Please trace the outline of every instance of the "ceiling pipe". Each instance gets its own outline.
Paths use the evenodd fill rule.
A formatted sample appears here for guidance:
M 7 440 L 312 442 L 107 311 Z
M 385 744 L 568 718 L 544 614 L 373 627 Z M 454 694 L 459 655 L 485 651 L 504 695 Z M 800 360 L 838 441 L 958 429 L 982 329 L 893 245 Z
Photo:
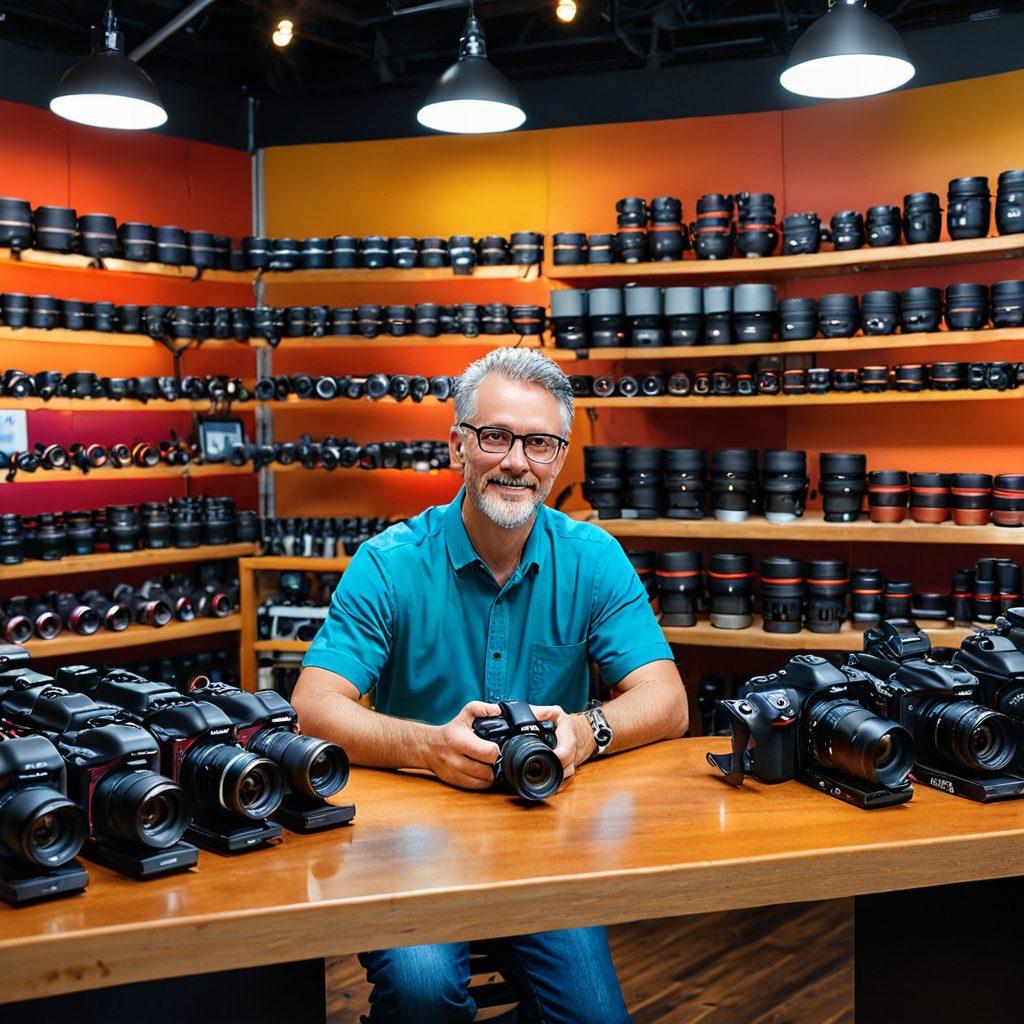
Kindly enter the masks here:
M 139 61 L 181 28 L 191 21 L 216 0 L 194 0 L 189 5 L 167 23 L 133 49 L 129 55 L 133 61 Z

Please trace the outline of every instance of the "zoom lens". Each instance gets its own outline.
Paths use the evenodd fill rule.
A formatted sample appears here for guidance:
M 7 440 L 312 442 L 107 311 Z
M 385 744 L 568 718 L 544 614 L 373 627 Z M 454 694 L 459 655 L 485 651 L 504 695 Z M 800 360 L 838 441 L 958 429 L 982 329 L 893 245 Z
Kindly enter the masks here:
M 660 622 L 666 626 L 695 626 L 704 591 L 701 553 L 696 551 L 657 552 L 655 563 L 655 575 L 662 614 Z
M 511 737 L 504 745 L 501 753 L 502 769 L 506 782 L 522 799 L 532 801 L 543 800 L 557 792 L 563 780 L 563 769 L 560 760 L 546 744 L 535 736 L 522 734 Z
M 746 553 L 715 553 L 709 558 L 708 587 L 710 602 L 710 621 L 716 628 L 735 629 L 747 628 L 752 622 L 752 557 Z
M 767 633 L 792 634 L 801 632 L 805 587 L 803 562 L 799 559 L 786 556 L 764 557 L 761 562 L 761 600 L 763 628 Z
M 807 598 L 805 608 L 806 627 L 809 631 L 817 633 L 838 633 L 846 616 L 846 598 L 849 581 L 846 562 L 840 559 L 819 559 L 806 563 Z
M 191 747 L 182 762 L 180 773 L 181 784 L 197 810 L 220 812 L 227 811 L 254 820 L 263 820 L 276 811 L 284 797 L 284 781 L 277 765 L 272 761 L 235 745 L 209 743 Z
M 799 450 L 781 450 L 771 449 L 764 452 L 762 480 L 764 514 L 767 521 L 778 523 L 792 521 L 804 514 L 808 485 L 806 466 L 806 452 Z
M 32 787 L 16 793 L 6 805 L 3 814 L 2 836 L 4 845 L 23 860 L 45 868 L 54 868 L 66 863 L 78 854 L 87 838 L 88 824 L 84 813 L 70 800 L 55 790 L 43 787 Z
M 326 799 L 339 791 L 346 785 L 349 775 L 349 760 L 343 749 L 337 745 L 326 741 L 281 730 L 264 730 L 254 735 L 246 748 L 275 762 L 282 770 L 290 790 L 305 796 Z
M 808 722 L 808 738 L 811 754 L 818 763 L 847 775 L 877 783 L 888 788 L 896 788 L 905 784 L 913 765 L 915 756 L 913 739 L 906 729 L 874 714 L 856 702 L 844 700 L 831 700 L 816 705 L 811 712 Z
M 757 451 L 752 449 L 726 449 L 712 452 L 711 463 L 711 484 L 712 502 L 715 518 L 727 522 L 740 522 L 746 519 L 753 506 L 756 487 Z
M 1015 756 L 1017 744 L 1015 727 L 1010 719 L 1000 713 L 968 700 L 953 701 L 936 701 L 921 716 L 917 731 L 918 744 L 923 752 L 936 754 L 944 760 L 956 762 L 969 770 L 991 772 L 998 772 L 1008 767 Z
M 190 821 L 191 816 L 185 792 L 179 785 L 155 772 L 140 770 L 111 772 L 104 776 L 94 791 L 92 806 L 93 829 L 97 833 L 160 849 L 174 845 L 182 836 Z

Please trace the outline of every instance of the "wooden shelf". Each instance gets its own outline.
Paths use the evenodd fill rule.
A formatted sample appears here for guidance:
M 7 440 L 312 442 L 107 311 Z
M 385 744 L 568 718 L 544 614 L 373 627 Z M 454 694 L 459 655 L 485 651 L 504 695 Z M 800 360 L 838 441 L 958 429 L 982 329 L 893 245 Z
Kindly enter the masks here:
M 115 400 L 104 398 L 93 399 L 55 398 L 47 400 L 35 397 L 21 399 L 0 397 L 0 408 L 7 410 L 23 409 L 29 411 L 114 412 L 129 413 L 148 412 L 208 412 L 214 404 L 208 399 L 199 400 L 179 399 L 172 401 L 161 399 L 152 399 L 144 403 L 133 399 Z M 254 403 L 235 402 L 234 406 L 248 407 Z
M 671 644 L 717 647 L 803 651 L 858 651 L 862 649 L 863 628 L 846 621 L 838 633 L 820 634 L 804 630 L 794 634 L 776 634 L 763 631 L 760 617 L 755 615 L 753 625 L 745 629 L 720 629 L 711 625 L 710 621 L 702 619 L 693 627 L 663 627 L 664 638 Z M 958 647 L 962 640 L 973 631 L 968 628 L 951 627 L 935 628 L 923 623 L 920 627 L 929 635 L 934 646 Z
M 0 342 L 21 343 L 45 343 L 94 347 L 152 348 L 156 343 L 148 335 L 136 334 L 124 334 L 115 332 L 75 331 L 60 329 L 45 330 L 30 328 L 13 329 L 9 327 L 0 327 Z
M 859 335 L 849 339 L 829 339 L 817 338 L 801 341 L 779 341 L 725 345 L 596 348 L 577 350 L 546 347 L 545 352 L 555 360 L 577 362 L 581 361 L 704 360 L 711 361 L 729 357 L 744 357 L 809 353 L 823 355 L 862 351 L 928 348 L 932 346 L 973 348 L 1017 342 L 1024 343 L 1024 330 L 1017 328 L 991 329 L 973 331 L 944 331 L 902 335 L 874 336 Z
M 89 655 L 109 650 L 145 646 L 194 638 L 237 632 L 241 629 L 241 614 L 235 613 L 222 618 L 197 618 L 190 622 L 173 621 L 165 626 L 157 628 L 136 624 L 121 632 L 101 630 L 90 636 L 83 636 L 66 631 L 50 641 L 33 640 L 24 645 L 30 652 L 33 658 L 60 657 L 71 655 Z
M 225 463 L 208 464 L 190 464 L 182 467 L 162 465 L 150 468 L 136 467 L 94 469 L 85 474 L 77 470 L 40 470 L 34 473 L 18 472 L 12 484 L 33 483 L 66 483 L 72 481 L 106 481 L 181 478 L 194 478 L 237 475 L 251 475 L 254 471 L 248 466 L 235 466 Z M 0 488 L 11 486 L 4 480 L 0 480 Z
M 144 263 L 114 258 L 108 258 L 102 261 L 79 254 L 52 253 L 34 249 L 24 250 L 16 258 L 8 248 L 0 251 L 0 269 L 4 266 L 28 267 L 47 270 L 97 272 L 130 275 L 156 276 L 194 281 L 247 284 L 251 284 L 254 278 L 254 271 L 207 270 L 201 271 L 192 266 L 173 266 L 157 263 Z
M 456 472 L 450 467 L 443 467 L 422 471 L 411 468 L 383 467 L 370 470 L 365 470 L 358 466 L 346 467 L 339 466 L 333 469 L 328 469 L 319 465 L 310 469 L 305 468 L 299 461 L 286 465 L 271 463 L 265 468 L 275 473 L 313 472 L 324 473 L 351 473 L 355 472 L 368 473 L 415 473 L 421 476 L 435 475 L 439 473 L 445 473 Z
M 5 581 L 17 579 L 29 579 L 150 567 L 180 563 L 239 558 L 254 555 L 260 547 L 255 543 L 236 543 L 224 545 L 203 545 L 192 548 L 141 549 L 130 552 L 110 552 L 79 556 L 69 556 L 55 561 L 31 559 L 15 565 L 0 566 L 0 577 Z
M 346 555 L 334 558 L 326 558 L 314 557 L 306 558 L 295 556 L 259 556 L 242 558 L 240 567 L 256 571 L 276 571 L 303 570 L 319 572 L 330 572 L 344 569 L 351 563 L 351 557 Z
M 699 260 L 693 257 L 678 261 L 628 264 L 558 266 L 545 262 L 542 268 L 543 276 L 555 281 L 580 282 L 595 280 L 629 280 L 698 278 L 793 279 L 831 276 L 942 265 L 950 265 L 1024 258 L 1024 234 L 989 238 L 872 248 L 797 256 L 775 256 L 760 258 L 736 258 L 724 260 Z
M 1024 545 L 1024 529 L 1003 528 L 992 524 L 981 526 L 959 526 L 950 521 L 940 524 L 918 524 L 908 519 L 895 525 L 869 522 L 867 515 L 853 523 L 826 523 L 820 511 L 809 511 L 802 518 L 786 523 L 773 523 L 761 516 L 752 516 L 740 523 L 722 522 L 710 516 L 702 520 L 680 520 L 663 518 L 652 520 L 629 519 L 601 520 L 594 518 L 589 520 L 614 536 L 622 538 L 651 538 L 739 540 L 772 540 L 806 542 L 843 542 L 1006 545 Z
M 489 348 L 509 347 L 542 348 L 541 339 L 535 336 L 525 337 L 517 335 L 480 335 L 475 338 L 467 338 L 459 336 L 443 336 L 432 338 L 409 334 L 401 337 L 381 336 L 372 339 L 355 336 L 337 336 L 329 335 L 322 338 L 305 337 L 299 338 L 283 338 L 276 351 L 386 351 L 400 349 L 413 350 L 417 348 L 432 352 L 438 349 Z M 250 341 L 252 348 L 270 348 L 264 340 L 255 338 Z M 576 360 L 576 353 L 569 351 L 566 355 Z M 544 349 L 553 355 L 555 349 Z M 209 343 L 205 342 L 199 348 L 203 348 Z
M 574 405 L 578 409 L 585 408 L 604 409 L 620 408 L 689 410 L 749 407 L 767 409 L 800 406 L 825 406 L 833 408 L 848 405 L 883 405 L 954 402 L 1021 400 L 1024 396 L 1024 391 L 1018 389 L 1002 392 L 989 390 L 925 391 L 916 393 L 889 391 L 878 394 L 860 392 L 844 393 L 831 392 L 824 395 L 730 396 L 691 396 L 683 398 L 668 396 L 625 398 L 577 398 Z
M 319 284 L 398 284 L 432 282 L 461 282 L 498 280 L 535 281 L 541 276 L 539 266 L 502 265 L 498 266 L 476 266 L 470 274 L 455 274 L 451 267 L 431 268 L 416 267 L 405 270 L 390 268 L 374 270 L 364 268 L 281 271 L 267 271 L 262 274 L 262 280 L 268 284 L 278 285 Z
M 270 640 L 259 640 L 253 643 L 252 648 L 254 652 L 271 652 L 275 651 L 284 652 L 305 652 L 311 646 L 311 641 L 307 641 L 279 639 L 272 639 Z
M 388 396 L 375 400 L 364 397 L 357 399 L 337 398 L 325 400 L 313 399 L 298 399 L 293 395 L 283 400 L 271 400 L 261 403 L 257 403 L 274 410 L 299 410 L 320 409 L 341 404 L 351 407 L 359 405 L 364 412 L 367 406 L 380 405 L 390 406 L 399 404 L 411 406 L 451 406 L 451 399 L 443 402 L 429 395 L 424 397 L 420 403 L 413 402 L 411 398 L 404 399 L 402 403 L 398 403 L 393 397 Z

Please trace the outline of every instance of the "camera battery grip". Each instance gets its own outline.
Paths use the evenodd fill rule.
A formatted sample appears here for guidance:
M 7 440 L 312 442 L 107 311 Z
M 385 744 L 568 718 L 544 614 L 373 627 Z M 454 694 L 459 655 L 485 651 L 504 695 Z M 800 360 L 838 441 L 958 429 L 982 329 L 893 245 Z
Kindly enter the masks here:
M 76 893 L 85 889 L 89 877 L 79 860 L 73 859 L 60 867 L 44 870 L 7 861 L 0 862 L 0 899 L 12 905 L 18 905 L 45 898 Z
M 294 794 L 288 794 L 273 816 L 274 820 L 294 833 L 307 834 L 350 823 L 355 815 L 355 806 L 351 804 L 334 805 L 318 800 L 304 799 Z
M 166 848 L 158 849 L 118 843 L 89 840 L 83 850 L 83 855 L 90 860 L 132 878 L 143 879 L 157 877 L 196 866 L 198 859 L 198 848 L 190 843 L 180 842 Z

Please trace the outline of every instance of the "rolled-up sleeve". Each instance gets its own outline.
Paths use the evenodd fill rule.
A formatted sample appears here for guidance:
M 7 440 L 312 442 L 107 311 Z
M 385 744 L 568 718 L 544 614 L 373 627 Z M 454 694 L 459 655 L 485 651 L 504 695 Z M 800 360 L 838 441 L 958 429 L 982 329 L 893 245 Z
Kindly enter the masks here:
M 312 666 L 333 672 L 347 679 L 363 694 L 367 693 L 378 680 L 391 652 L 394 634 L 395 601 L 393 583 L 384 560 L 371 546 L 363 544 L 357 551 L 334 592 L 327 617 L 303 659 L 303 667 Z
M 601 555 L 602 564 L 595 575 L 593 600 L 588 642 L 590 657 L 598 663 L 605 685 L 613 686 L 634 670 L 653 661 L 674 659 L 651 607 L 644 587 L 620 545 L 609 537 L 609 542 Z

